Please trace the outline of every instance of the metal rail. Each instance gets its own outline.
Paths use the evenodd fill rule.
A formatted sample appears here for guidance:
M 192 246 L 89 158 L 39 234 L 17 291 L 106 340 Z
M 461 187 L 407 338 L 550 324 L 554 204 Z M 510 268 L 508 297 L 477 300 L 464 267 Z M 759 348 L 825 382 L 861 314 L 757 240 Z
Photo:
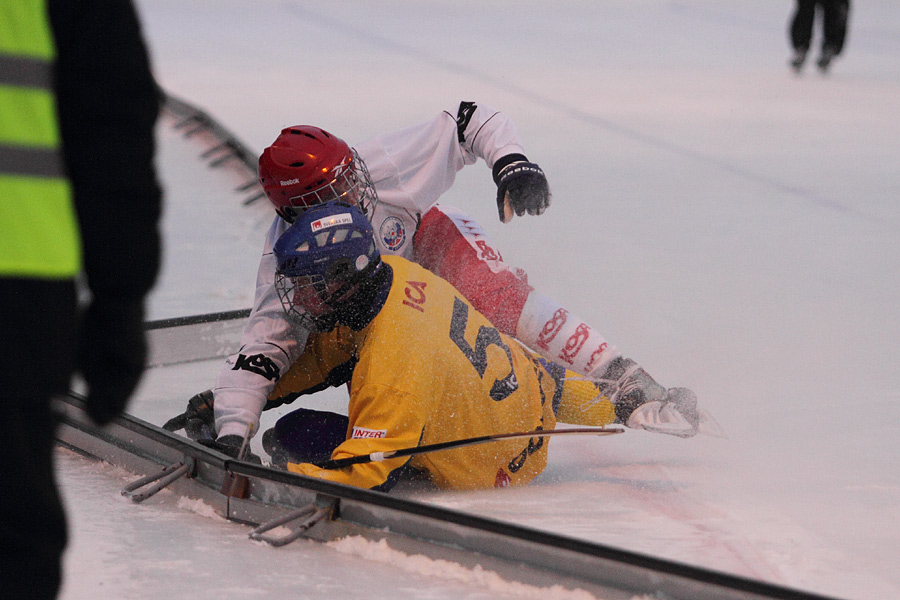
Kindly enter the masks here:
M 251 309 L 244 309 L 158 320 L 145 323 L 149 350 L 147 367 L 156 367 L 173 364 L 178 364 L 227 356 L 237 351 L 240 345 L 240 337 Z
M 247 195 L 242 204 L 248 205 L 264 198 L 264 194 L 257 178 L 257 162 L 259 154 L 249 149 L 245 144 L 205 111 L 181 98 L 176 97 L 162 90 L 164 111 L 178 120 L 173 126 L 187 138 L 202 134 L 209 134 L 216 142 L 204 152 L 201 157 L 213 169 L 229 163 L 236 163 L 246 176 L 245 182 L 238 186 L 234 191 Z
M 385 539 L 393 550 L 445 559 L 470 567 L 478 565 L 508 579 L 544 588 L 550 573 L 554 585 L 582 589 L 608 599 L 631 598 L 636 594 L 647 594 L 668 600 L 741 600 L 764 599 L 827 600 L 822 596 L 678 563 L 459 512 L 376 492 L 328 482 L 233 459 L 127 414 L 102 429 L 93 424 L 84 411 L 82 399 L 73 394 L 58 403 L 62 421 L 57 436 L 60 443 L 87 455 L 118 465 L 140 477 L 122 491 L 136 502 L 144 501 L 165 486 L 181 496 L 203 500 L 225 518 L 254 526 L 249 536 L 281 547 L 302 536 L 326 542 L 355 534 L 374 541 Z M 291 530 L 280 536 L 268 532 L 283 525 Z

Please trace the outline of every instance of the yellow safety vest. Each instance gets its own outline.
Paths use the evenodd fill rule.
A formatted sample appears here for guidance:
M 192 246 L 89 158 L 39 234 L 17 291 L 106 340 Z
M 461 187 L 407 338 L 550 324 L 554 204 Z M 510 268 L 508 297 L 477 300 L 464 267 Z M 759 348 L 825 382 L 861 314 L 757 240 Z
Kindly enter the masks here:
M 18 277 L 52 279 L 73 278 L 81 269 L 81 240 L 70 186 L 64 170 L 52 75 L 56 51 L 44 0 L 18 0 L 0 3 L 0 277 Z

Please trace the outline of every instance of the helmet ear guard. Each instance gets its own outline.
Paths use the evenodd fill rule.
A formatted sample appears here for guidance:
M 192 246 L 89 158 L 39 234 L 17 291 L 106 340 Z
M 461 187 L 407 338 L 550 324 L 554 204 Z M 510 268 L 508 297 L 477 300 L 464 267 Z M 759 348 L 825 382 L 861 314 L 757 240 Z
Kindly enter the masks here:
M 305 209 L 330 201 L 339 200 L 356 206 L 369 215 L 377 202 L 377 195 L 366 166 L 355 151 L 339 138 L 317 127 L 300 125 L 283 129 L 272 145 L 266 148 L 259 158 L 258 171 L 260 184 L 279 215 L 288 222 L 293 222 Z
M 277 264 L 275 286 L 284 309 L 290 319 L 310 331 L 324 331 L 333 328 L 336 308 L 351 298 L 354 291 L 381 267 L 381 258 L 373 237 L 372 227 L 365 215 L 356 207 L 340 202 L 327 202 L 304 211 L 276 242 L 274 249 Z

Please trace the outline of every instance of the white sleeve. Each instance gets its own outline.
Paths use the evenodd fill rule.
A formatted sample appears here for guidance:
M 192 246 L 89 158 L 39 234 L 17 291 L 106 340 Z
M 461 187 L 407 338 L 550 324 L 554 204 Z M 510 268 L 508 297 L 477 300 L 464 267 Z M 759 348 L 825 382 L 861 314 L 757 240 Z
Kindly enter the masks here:
M 499 157 L 514 153 L 524 153 L 518 133 L 513 123 L 507 116 L 485 105 L 463 102 L 458 112 L 442 112 L 430 121 L 408 128 L 379 136 L 356 146 L 357 151 L 367 166 L 381 202 L 416 213 L 426 212 L 452 186 L 457 172 L 465 166 L 473 164 L 481 157 L 490 169 Z
M 459 135 L 463 138 L 461 145 L 466 152 L 485 161 L 490 169 L 500 157 L 515 153 L 524 154 L 523 147 L 518 133 L 513 122 L 506 115 L 487 106 L 473 103 L 462 103 L 456 121 Z M 466 104 L 473 106 L 475 110 L 466 110 Z
M 218 435 L 245 435 L 249 424 L 254 424 L 254 434 L 258 432 L 260 416 L 269 394 L 280 377 L 300 355 L 305 345 L 308 333 L 288 322 L 274 287 L 275 259 L 272 249 L 275 242 L 288 226 L 283 220 L 276 217 L 268 233 L 257 276 L 256 290 L 253 308 L 243 332 L 240 351 L 228 358 L 218 375 L 214 392 L 215 425 Z

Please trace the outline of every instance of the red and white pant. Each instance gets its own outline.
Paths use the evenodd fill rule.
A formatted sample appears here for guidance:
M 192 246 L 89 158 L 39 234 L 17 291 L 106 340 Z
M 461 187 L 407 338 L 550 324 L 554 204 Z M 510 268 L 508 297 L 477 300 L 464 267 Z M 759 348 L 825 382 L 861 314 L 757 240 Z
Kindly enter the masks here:
M 413 240 L 414 260 L 451 283 L 502 332 L 512 336 L 546 358 L 580 374 L 602 375 L 609 362 L 620 355 L 600 334 L 578 317 L 528 284 L 527 275 L 523 270 L 508 265 L 477 223 L 459 210 L 448 206 L 436 205 L 424 214 Z

